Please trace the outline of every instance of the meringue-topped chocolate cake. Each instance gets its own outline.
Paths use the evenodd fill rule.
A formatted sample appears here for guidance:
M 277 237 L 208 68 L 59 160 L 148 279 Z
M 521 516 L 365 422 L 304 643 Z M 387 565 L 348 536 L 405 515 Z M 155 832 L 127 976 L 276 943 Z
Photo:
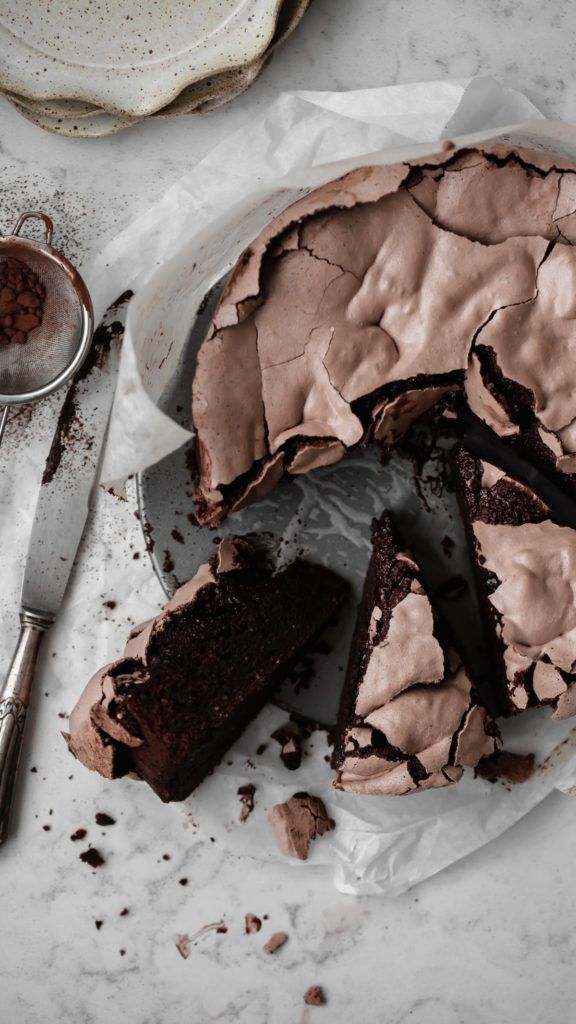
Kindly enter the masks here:
M 567 487 L 576 489 L 576 357 L 575 325 L 576 263 L 576 167 L 551 154 L 499 145 L 444 152 L 420 162 L 358 168 L 304 196 L 272 221 L 240 257 L 230 277 L 198 355 L 191 410 L 197 435 L 199 473 L 196 490 L 197 521 L 212 524 L 271 490 L 284 474 L 300 474 L 341 460 L 349 448 L 374 439 L 389 448 L 410 424 L 449 391 L 464 387 L 470 406 L 501 438 L 538 458 L 541 465 L 558 471 Z
M 213 559 L 201 567 L 191 581 L 179 589 L 157 617 L 132 631 L 122 658 L 97 672 L 86 687 L 70 717 L 69 749 L 86 765 L 111 779 L 131 772 L 145 780 L 164 801 L 183 800 L 219 760 L 266 701 L 304 645 L 331 618 L 344 600 L 347 587 L 341 578 L 329 570 L 300 559 L 274 573 L 265 554 L 247 539 L 222 540 Z
M 500 746 L 498 728 L 480 703 L 474 686 L 458 657 L 447 645 L 421 581 L 419 566 L 399 543 L 387 514 L 373 524 L 373 550 L 354 634 L 337 727 L 333 761 L 337 774 L 335 788 L 359 794 L 399 795 L 420 790 L 447 786 L 458 782 L 465 766 L 475 767 L 481 758 L 492 753 Z

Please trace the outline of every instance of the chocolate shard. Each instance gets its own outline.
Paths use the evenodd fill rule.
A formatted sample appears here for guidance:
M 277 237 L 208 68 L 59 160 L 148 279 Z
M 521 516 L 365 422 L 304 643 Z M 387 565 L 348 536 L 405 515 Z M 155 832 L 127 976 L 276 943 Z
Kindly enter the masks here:
M 325 805 L 320 798 L 304 792 L 295 794 L 290 799 L 273 807 L 268 816 L 278 847 L 284 855 L 302 860 L 307 860 L 311 841 L 335 828 L 335 822 L 327 813 Z

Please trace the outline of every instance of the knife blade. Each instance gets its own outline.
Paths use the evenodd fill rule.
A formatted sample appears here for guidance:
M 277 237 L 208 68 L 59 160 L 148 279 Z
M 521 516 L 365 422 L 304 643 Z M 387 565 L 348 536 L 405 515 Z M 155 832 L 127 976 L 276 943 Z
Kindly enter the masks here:
M 63 404 L 45 466 L 29 542 L 22 590 L 20 618 L 22 626 L 17 648 L 0 696 L 0 844 L 6 838 L 12 796 L 36 661 L 43 633 L 52 625 L 63 601 L 98 483 L 98 475 L 116 383 L 127 306 L 131 293 L 126 293 L 108 310 L 96 331 L 87 359 L 70 386 Z
M 110 307 L 95 333 L 90 353 L 68 392 L 61 411 L 44 471 L 29 542 L 21 599 L 22 610 L 55 618 L 62 602 L 88 515 L 97 479 L 116 382 L 127 300 L 124 295 L 114 307 Z

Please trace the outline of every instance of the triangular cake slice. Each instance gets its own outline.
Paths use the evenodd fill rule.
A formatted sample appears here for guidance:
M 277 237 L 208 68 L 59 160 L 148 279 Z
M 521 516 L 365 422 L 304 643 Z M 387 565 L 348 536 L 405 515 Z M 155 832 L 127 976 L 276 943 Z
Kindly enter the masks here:
M 211 770 L 266 701 L 303 646 L 332 617 L 344 599 L 347 587 L 341 578 L 327 569 L 300 559 L 275 573 L 264 554 L 246 539 L 222 540 L 213 559 L 201 566 L 192 580 L 179 589 L 158 616 L 132 631 L 122 657 L 92 676 L 70 717 L 69 749 L 86 765 L 110 779 L 132 773 L 146 781 L 164 801 L 183 800 Z
M 532 706 L 552 705 L 554 719 L 568 718 L 576 712 L 576 530 L 556 523 L 548 506 L 527 486 L 490 464 L 461 449 L 454 456 L 455 478 L 476 572 L 478 596 L 484 622 L 487 648 L 491 656 L 503 713 L 513 714 Z
M 373 524 L 373 550 L 358 616 L 341 703 L 333 760 L 337 775 L 335 788 L 359 794 L 399 795 L 420 790 L 450 785 L 460 780 L 465 766 L 474 767 L 482 757 L 493 753 L 500 745 L 497 727 L 480 703 L 471 679 L 455 653 L 448 648 L 421 579 L 420 571 L 412 555 L 403 551 L 387 514 Z

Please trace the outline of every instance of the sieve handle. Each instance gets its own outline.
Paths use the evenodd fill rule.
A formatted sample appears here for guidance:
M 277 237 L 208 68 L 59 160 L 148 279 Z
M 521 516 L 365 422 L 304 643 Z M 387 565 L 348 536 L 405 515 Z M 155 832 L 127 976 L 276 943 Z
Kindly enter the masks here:
M 31 694 L 37 658 L 43 633 L 52 625 L 52 620 L 24 610 L 21 614 L 21 630 L 17 646 L 0 697 L 0 845 L 7 838 L 9 819 L 29 702 Z
M 21 229 L 25 222 L 30 219 L 36 219 L 42 221 L 44 225 L 45 241 L 46 245 L 51 245 L 53 233 L 53 223 L 50 217 L 39 211 L 25 211 L 19 218 L 13 230 L 12 237 L 19 236 Z

